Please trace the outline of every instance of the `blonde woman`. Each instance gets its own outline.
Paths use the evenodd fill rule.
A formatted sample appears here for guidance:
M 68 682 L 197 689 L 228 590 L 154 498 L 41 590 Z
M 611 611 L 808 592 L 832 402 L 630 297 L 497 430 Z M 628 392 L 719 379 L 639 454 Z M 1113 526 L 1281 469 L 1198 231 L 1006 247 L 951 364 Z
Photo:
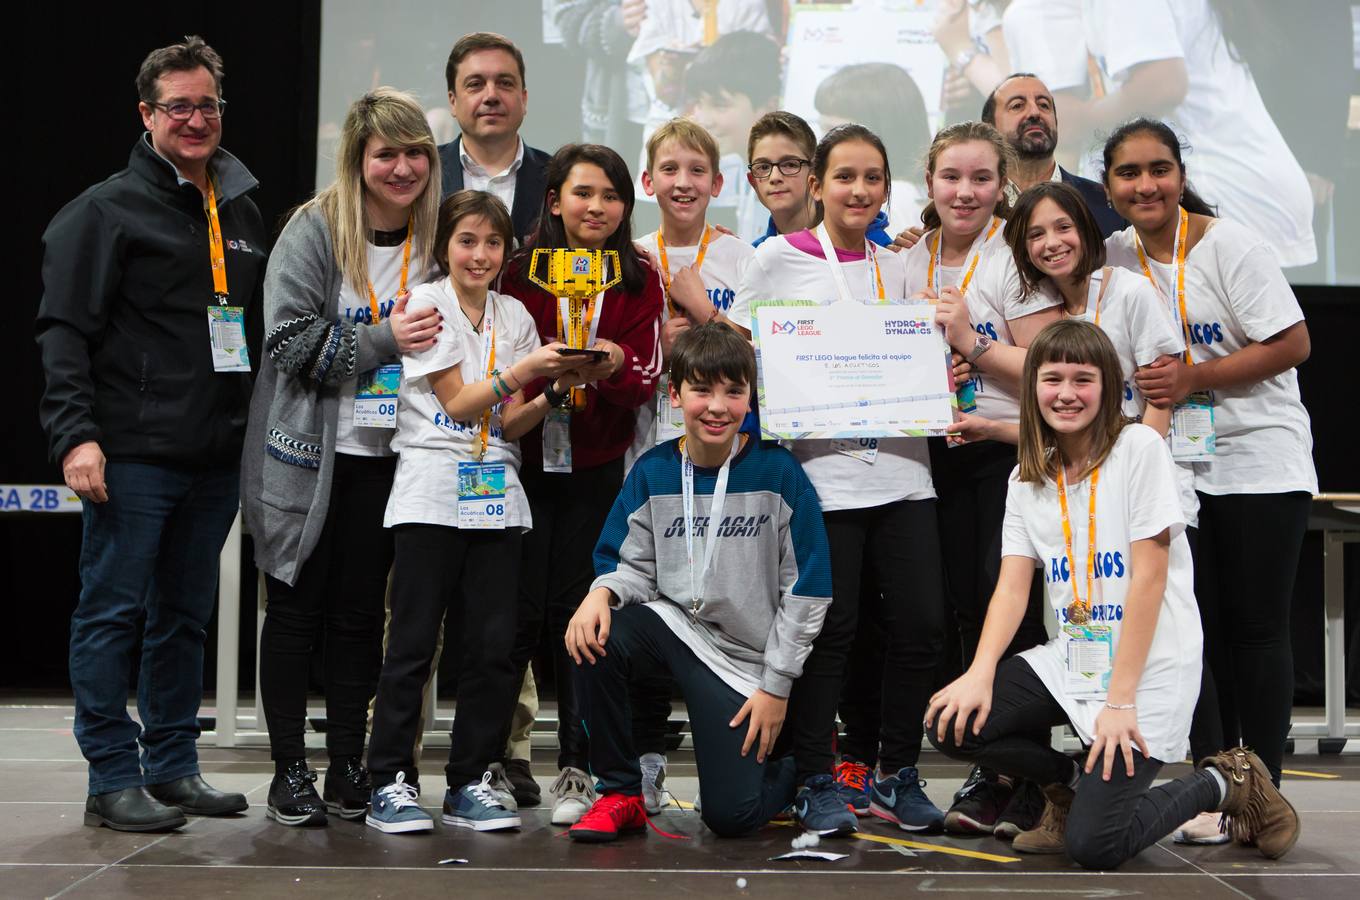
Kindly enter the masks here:
M 381 87 L 357 100 L 347 113 L 337 151 L 336 181 L 294 212 L 271 255 L 265 282 L 265 355 L 253 398 L 243 461 L 243 512 L 254 541 L 256 565 L 266 576 L 268 603 L 260 644 L 260 687 L 276 772 L 269 791 L 267 816 L 285 825 L 324 825 L 328 809 L 349 820 L 364 816 L 370 788 L 362 760 L 367 704 L 374 694 L 381 663 L 384 593 L 393 554 L 392 536 L 383 529 L 383 515 L 397 460 L 389 446 L 394 427 L 399 354 L 431 348 L 442 322 L 433 307 L 407 315 L 410 291 L 430 273 L 440 182 L 438 153 L 422 109 L 412 96 Z M 313 786 L 317 775 L 307 768 L 303 739 L 310 657 L 324 622 L 328 768 L 323 801 Z

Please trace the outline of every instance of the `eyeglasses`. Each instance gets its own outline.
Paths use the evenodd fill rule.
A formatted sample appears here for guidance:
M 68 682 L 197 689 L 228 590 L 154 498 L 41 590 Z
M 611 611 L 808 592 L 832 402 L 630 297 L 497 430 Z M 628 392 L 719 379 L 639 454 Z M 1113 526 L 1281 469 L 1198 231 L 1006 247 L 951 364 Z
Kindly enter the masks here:
M 771 176 L 773 169 L 777 166 L 781 174 L 785 176 L 795 176 L 806 166 L 810 165 L 810 160 L 799 158 L 790 158 L 781 160 L 777 164 L 763 161 L 754 163 L 748 166 L 748 170 L 755 179 L 763 180 Z
M 204 119 L 219 119 L 224 113 L 226 105 L 226 100 L 218 100 L 197 104 L 193 104 L 186 102 L 178 102 L 167 104 L 151 101 L 150 106 L 164 110 L 170 119 L 177 121 L 187 121 L 192 118 L 194 112 L 198 111 Z

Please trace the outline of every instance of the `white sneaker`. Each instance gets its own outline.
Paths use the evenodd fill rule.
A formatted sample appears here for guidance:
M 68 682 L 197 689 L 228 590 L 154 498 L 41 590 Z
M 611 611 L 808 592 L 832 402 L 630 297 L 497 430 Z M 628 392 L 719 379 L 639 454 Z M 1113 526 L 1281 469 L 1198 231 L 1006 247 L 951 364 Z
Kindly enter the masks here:
M 663 788 L 666 772 L 667 760 L 664 755 L 652 752 L 644 754 L 639 758 L 642 780 L 642 794 L 647 815 L 656 815 L 671 802 L 670 792 Z
M 1208 811 L 1199 814 L 1186 822 L 1173 833 L 1173 841 L 1178 844 L 1199 845 L 1216 845 L 1228 843 L 1232 838 L 1231 834 L 1220 826 L 1222 814 L 1215 811 Z
M 551 824 L 561 826 L 575 825 L 590 808 L 596 800 L 596 794 L 593 783 L 587 773 L 574 767 L 563 768 L 550 790 L 556 796 L 551 815 Z
M 487 786 L 499 803 L 511 812 L 518 812 L 518 806 L 513 794 L 513 787 L 509 781 L 502 763 L 493 761 L 488 767 L 485 773 L 491 777 L 487 782 Z

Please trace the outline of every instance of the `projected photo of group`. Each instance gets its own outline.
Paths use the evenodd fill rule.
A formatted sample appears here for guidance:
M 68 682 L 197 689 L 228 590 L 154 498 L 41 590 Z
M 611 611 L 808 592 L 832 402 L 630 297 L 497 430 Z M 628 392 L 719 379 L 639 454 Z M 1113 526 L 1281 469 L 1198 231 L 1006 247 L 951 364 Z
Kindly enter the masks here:
M 1141 114 L 1166 120 L 1180 136 L 1189 183 L 1224 217 L 1256 229 L 1295 284 L 1360 284 L 1360 166 L 1359 5 L 1343 0 L 832 0 L 502 0 L 494 4 L 416 0 L 401 4 L 399 15 L 374 16 L 368 4 L 330 0 L 323 5 L 323 67 L 318 182 L 329 182 L 336 126 L 353 96 L 382 83 L 412 91 L 423 99 L 439 140 L 452 140 L 458 130 L 449 113 L 442 66 L 453 41 L 466 30 L 494 30 L 514 40 L 525 53 L 529 109 L 521 137 L 548 152 L 569 141 L 607 142 L 640 174 L 646 137 L 672 115 L 690 115 L 715 135 L 722 155 L 723 190 L 710 207 L 711 217 L 750 241 L 765 233 L 767 219 L 746 179 L 747 134 L 756 117 L 777 108 L 805 117 L 818 135 L 845 121 L 861 122 L 881 136 L 889 150 L 893 181 L 888 211 L 890 229 L 919 225 L 925 194 L 922 161 L 933 132 L 946 123 L 981 118 L 985 98 L 1011 73 L 1033 73 L 1054 96 L 1057 118 L 1054 157 L 1064 169 L 1100 181 L 1103 139 L 1119 124 Z M 643 231 L 655 226 L 658 214 L 640 189 L 634 224 Z

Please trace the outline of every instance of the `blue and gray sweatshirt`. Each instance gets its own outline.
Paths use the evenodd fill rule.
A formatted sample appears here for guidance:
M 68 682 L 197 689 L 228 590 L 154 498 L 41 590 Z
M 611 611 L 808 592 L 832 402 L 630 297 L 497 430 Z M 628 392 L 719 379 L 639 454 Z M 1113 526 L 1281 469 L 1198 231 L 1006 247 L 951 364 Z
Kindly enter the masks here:
M 713 672 L 744 697 L 758 689 L 786 698 L 822 626 L 831 598 L 831 574 L 828 544 L 816 491 L 795 458 L 780 446 L 749 440 L 732 462 L 723 519 L 716 529 L 707 517 L 719 469 L 695 467 L 695 552 L 697 565 L 705 540 L 719 539 L 697 616 L 691 614 L 691 585 L 684 526 L 681 463 L 677 440 L 670 440 L 645 453 L 633 466 L 612 508 L 594 553 L 596 578 L 591 588 L 608 587 L 623 605 L 642 603 L 653 609 Z

